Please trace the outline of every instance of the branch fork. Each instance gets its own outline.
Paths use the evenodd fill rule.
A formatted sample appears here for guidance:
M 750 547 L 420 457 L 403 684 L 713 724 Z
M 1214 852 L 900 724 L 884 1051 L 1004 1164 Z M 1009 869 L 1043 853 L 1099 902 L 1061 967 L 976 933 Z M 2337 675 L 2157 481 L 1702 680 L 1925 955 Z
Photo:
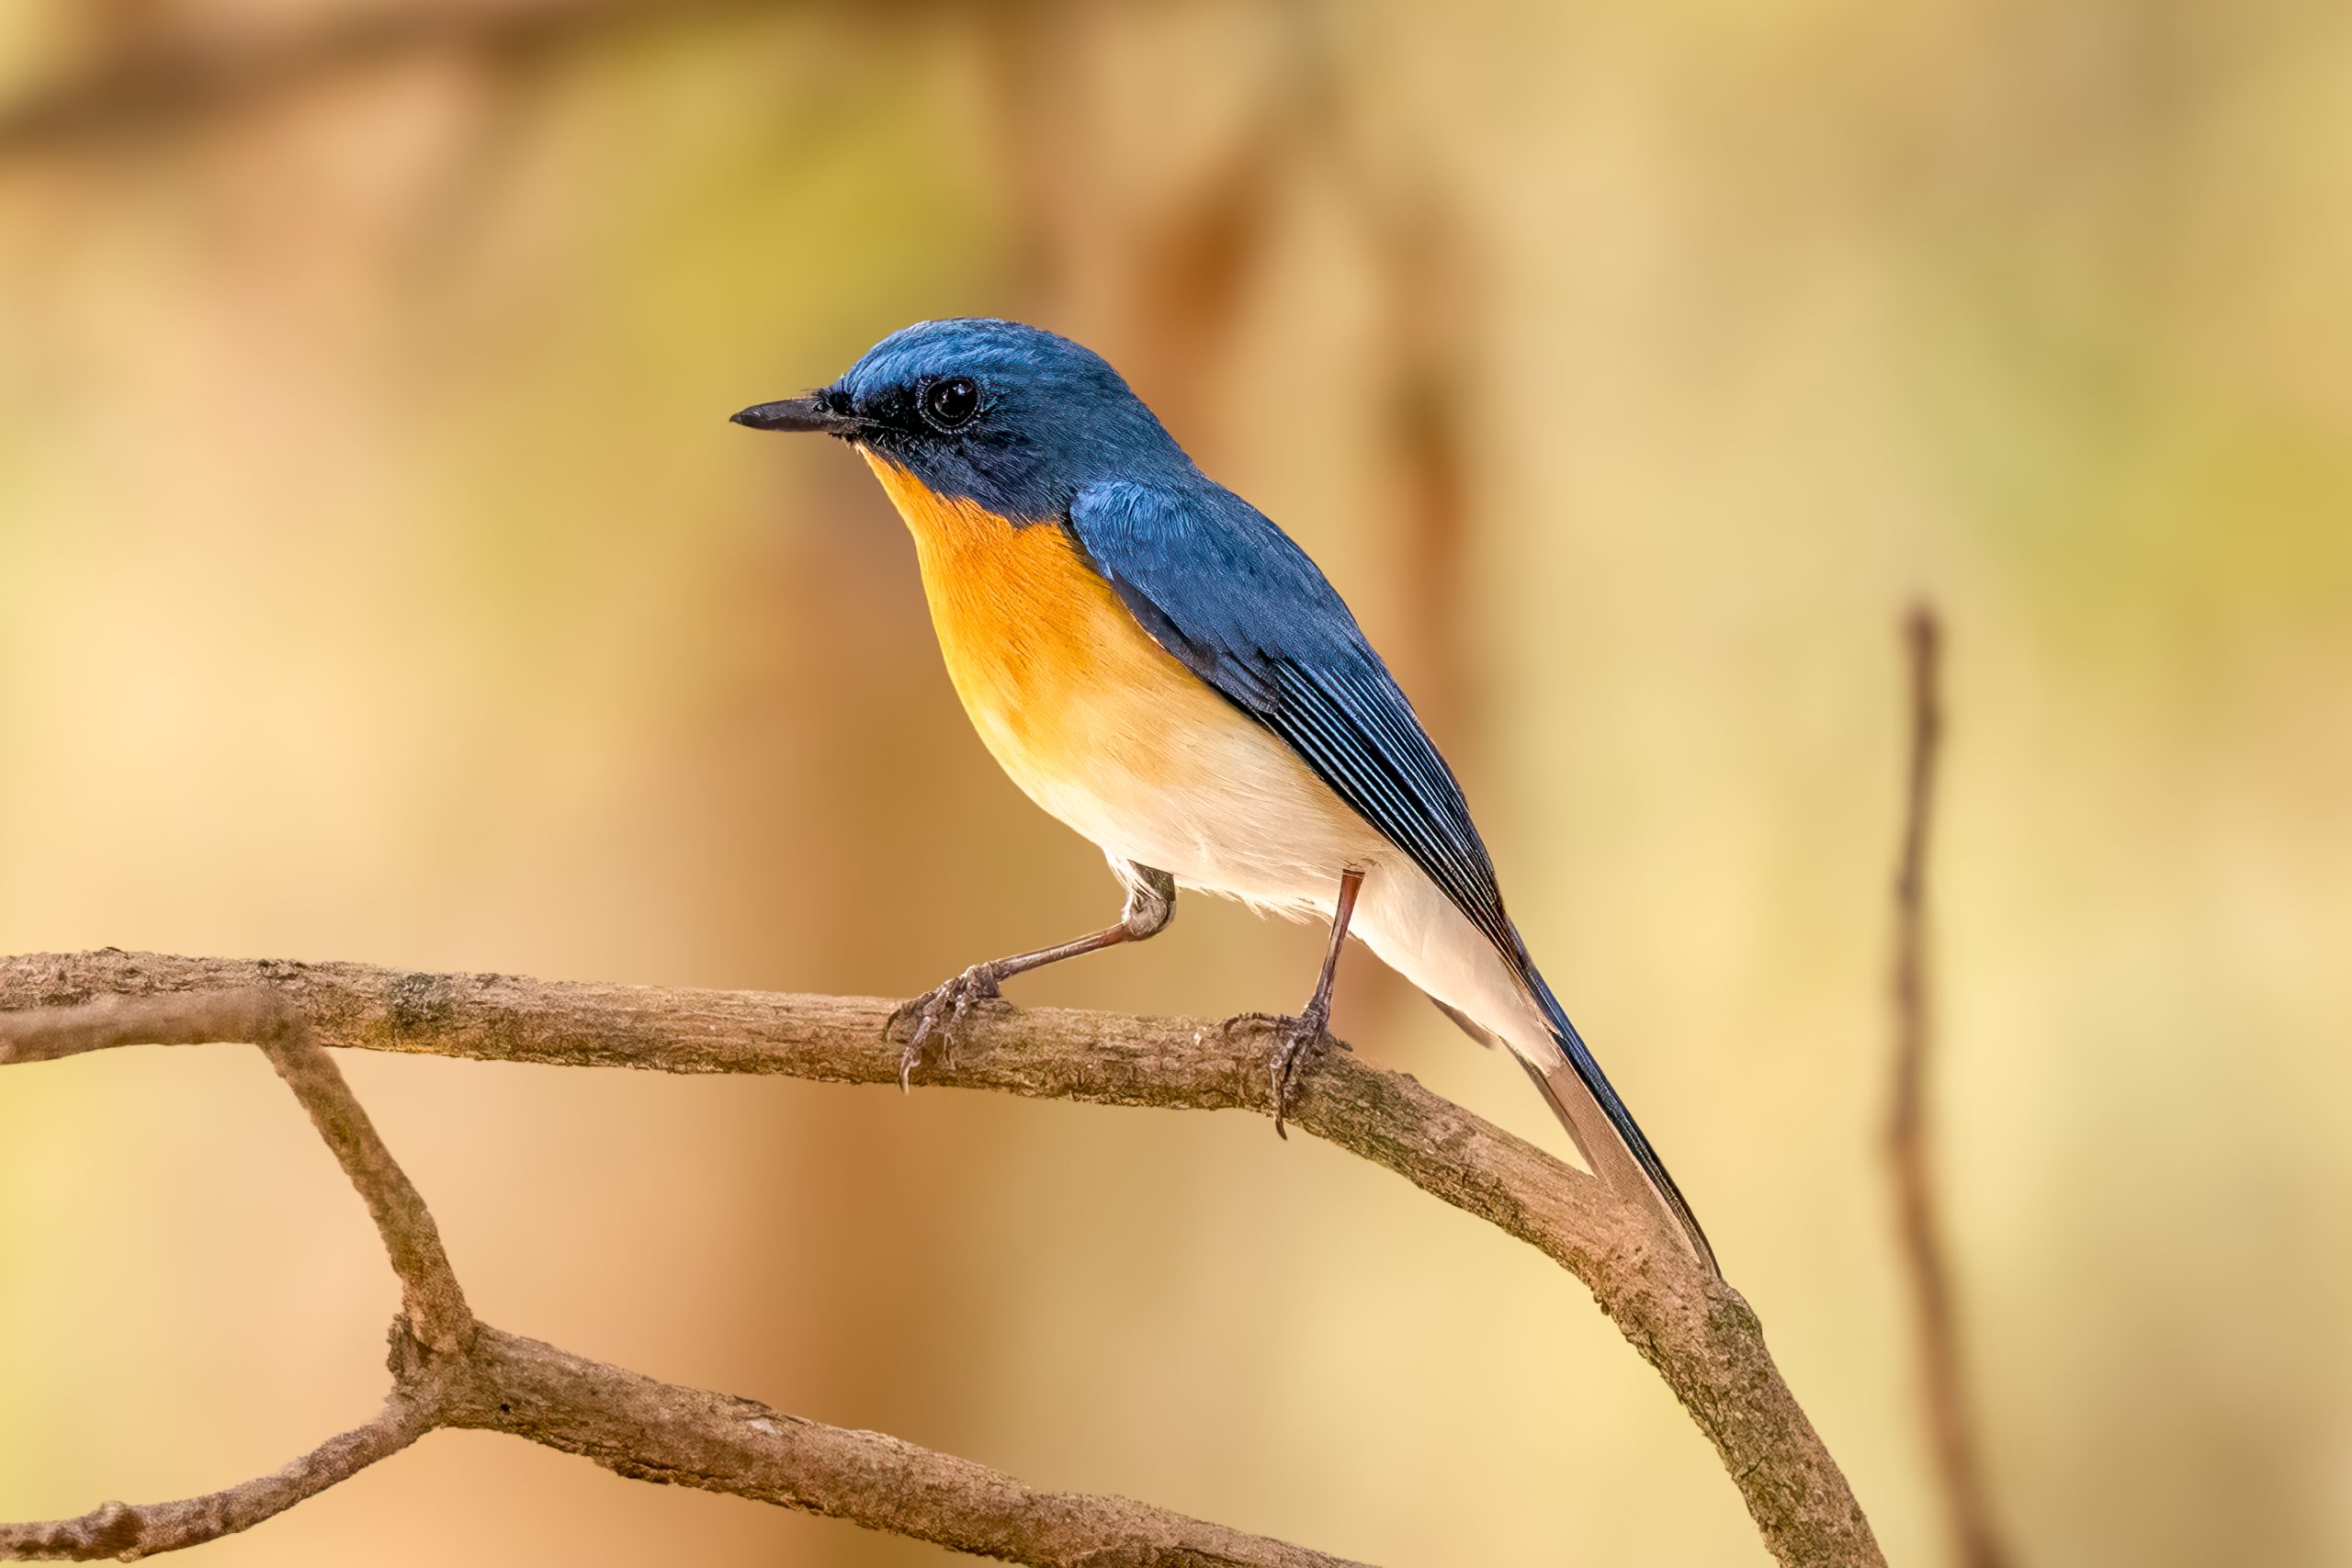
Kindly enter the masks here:
M 473 1316 L 424 1201 L 390 1154 L 324 1046 L 684 1072 L 761 1072 L 833 1081 L 896 1082 L 899 1047 L 884 1037 L 890 1004 L 870 999 L 550 984 L 505 976 L 415 975 L 359 965 L 198 959 L 107 952 L 0 958 L 0 1068 L 136 1043 L 253 1043 L 270 1058 L 364 1201 L 402 1290 L 391 1333 L 392 1388 L 377 1417 L 321 1445 L 278 1472 L 201 1497 L 138 1506 L 110 1503 L 74 1519 L 0 1527 L 0 1559 L 134 1559 L 244 1530 L 445 1427 L 497 1430 L 590 1459 L 623 1475 L 733 1494 L 1039 1568 L 1119 1563 L 1143 1568 L 1348 1568 L 1345 1560 L 1123 1498 L 1046 1492 L 983 1466 L 879 1434 L 836 1428 L 725 1395 L 669 1384 L 484 1325 Z M 1599 1182 L 1397 1075 L 1333 1052 L 1297 1085 L 1289 1122 L 1401 1175 L 1428 1192 L 1536 1247 L 1580 1279 L 1714 1445 L 1770 1550 L 1784 1564 L 1883 1568 L 1883 1560 L 1847 1483 L 1773 1365 L 1755 1316 L 1732 1289 L 1696 1267 Z M 975 1017 L 953 1061 L 925 1072 L 927 1082 L 1045 1098 L 1179 1108 L 1272 1110 L 1261 1052 L 1209 1024 L 1040 1010 Z

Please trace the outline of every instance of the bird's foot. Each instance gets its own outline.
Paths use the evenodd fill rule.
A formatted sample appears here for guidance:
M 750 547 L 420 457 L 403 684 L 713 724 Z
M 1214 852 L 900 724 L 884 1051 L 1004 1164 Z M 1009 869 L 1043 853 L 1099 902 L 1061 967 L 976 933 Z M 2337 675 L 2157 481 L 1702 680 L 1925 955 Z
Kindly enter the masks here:
M 885 1038 L 893 1036 L 902 1023 L 910 1026 L 900 1055 L 899 1077 L 902 1091 L 909 1089 L 913 1070 L 932 1055 L 944 1065 L 952 1065 L 956 1036 L 970 1012 L 990 1003 L 1001 1004 L 999 970 L 995 964 L 983 963 L 972 966 L 925 993 L 899 1005 L 885 1025 Z
M 1340 1044 L 1328 1031 L 1329 1012 L 1328 1003 L 1311 1003 L 1299 1016 L 1244 1012 L 1227 1020 L 1223 1027 L 1228 1034 L 1239 1027 L 1261 1026 L 1272 1033 L 1273 1041 L 1268 1060 L 1277 1135 L 1286 1139 L 1286 1115 L 1295 1097 L 1297 1076 L 1309 1058 L 1326 1046 Z

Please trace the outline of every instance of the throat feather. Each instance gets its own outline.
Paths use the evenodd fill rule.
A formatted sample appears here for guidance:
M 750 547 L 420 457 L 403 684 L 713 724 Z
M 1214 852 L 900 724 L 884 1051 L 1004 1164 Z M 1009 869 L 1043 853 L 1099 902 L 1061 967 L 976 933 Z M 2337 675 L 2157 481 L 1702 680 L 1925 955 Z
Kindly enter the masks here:
M 940 496 L 903 468 L 869 452 L 867 459 L 913 537 L 934 627 L 952 681 L 982 737 L 1017 780 L 1031 767 L 1054 765 L 1061 754 L 1085 744 L 1084 736 L 1071 732 L 1084 690 L 1120 681 L 1157 685 L 1174 660 L 1138 626 L 1061 526 L 1047 521 L 1022 522 L 998 515 L 969 501 Z

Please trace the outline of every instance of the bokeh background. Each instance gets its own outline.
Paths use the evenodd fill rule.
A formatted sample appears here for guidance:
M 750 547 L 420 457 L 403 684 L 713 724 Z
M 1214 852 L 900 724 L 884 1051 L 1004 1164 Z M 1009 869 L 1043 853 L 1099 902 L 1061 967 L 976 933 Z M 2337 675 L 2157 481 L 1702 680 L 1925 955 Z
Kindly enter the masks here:
M 1901 706 L 1897 612 L 1929 593 L 1951 622 L 1952 742 L 1934 866 L 1941 1170 L 1995 1497 L 2031 1564 L 2352 1563 L 2352 12 L 2297 0 L 1361 5 L 22 0 L 0 9 L 0 951 L 139 947 L 675 984 L 908 994 L 971 961 L 1098 924 L 1116 897 L 1093 852 L 1025 804 L 971 738 L 936 660 L 904 532 L 846 452 L 732 429 L 729 412 L 830 378 L 882 333 L 925 316 L 1011 313 L 1076 334 L 1120 363 L 1204 464 L 1292 529 L 1350 595 L 1464 776 L 1530 940 L 1673 1163 L 1897 1562 L 1938 1560 L 1880 1141 Z M 1759 1562 L 1763 1556 L 1708 1448 L 1572 1280 L 1386 1174 L 1259 1121 L 845 1089 L 369 1058 L 346 1063 L 492 1321 L 647 1371 L 946 1448 L 1051 1486 L 1118 1491 L 1389 1565 Z M 87 1058 L 0 1078 L 0 1517 L 190 1493 L 262 1472 L 375 1408 L 392 1285 L 353 1197 L 256 1055 L 227 1049 Z M 505 1439 L 447 1433 L 247 1536 L 200 1550 L 209 1563 L 931 1563 L 943 1553 L 739 1501 L 643 1486 Z M 1160 942 L 1022 982 L 1023 998 L 1207 1015 L 1296 1004 L 1320 939 L 1194 898 Z M 1358 955 L 1338 1023 L 1363 1049 L 1533 1134 L 1545 1122 L 1525 1085 Z

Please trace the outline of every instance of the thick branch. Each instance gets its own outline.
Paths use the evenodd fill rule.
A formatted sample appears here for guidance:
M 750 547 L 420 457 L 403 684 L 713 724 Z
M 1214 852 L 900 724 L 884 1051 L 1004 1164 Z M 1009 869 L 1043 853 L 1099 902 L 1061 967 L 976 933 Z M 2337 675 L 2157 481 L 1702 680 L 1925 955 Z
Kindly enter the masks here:
M 1169 1568 L 1351 1568 L 1341 1560 L 1123 1498 L 1042 1492 L 996 1470 L 873 1432 L 841 1429 L 783 1414 L 752 1401 L 667 1384 L 485 1326 L 474 1361 L 479 1381 L 452 1412 L 451 1424 L 502 1431 L 591 1460 L 627 1477 L 727 1493 L 833 1517 L 971 1553 L 1050 1568 L 1107 1568 L 1114 1564 L 1165 1564 Z
M 1306 1076 L 1292 1123 L 1401 1174 L 1425 1190 L 1535 1246 L 1580 1278 L 1630 1341 L 1656 1367 L 1717 1450 L 1770 1550 L 1786 1563 L 1877 1564 L 1883 1561 L 1845 1480 L 1774 1366 L 1756 1319 L 1735 1291 L 1706 1275 L 1596 1182 L 1402 1077 L 1334 1053 Z M 882 1037 L 889 1004 L 876 1000 L 548 983 L 511 976 L 411 974 L 363 966 L 179 958 L 112 952 L 0 960 L 0 1008 L 74 1003 L 100 994 L 166 995 L 269 987 L 302 1010 L 318 1040 L 331 1045 L 570 1065 L 621 1066 L 679 1072 L 760 1072 L 840 1082 L 894 1083 L 899 1048 Z M 1261 1040 L 1227 1036 L 1213 1025 L 1037 1009 L 987 1014 L 969 1031 L 951 1067 L 929 1069 L 924 1082 L 1091 1102 L 1268 1111 Z

